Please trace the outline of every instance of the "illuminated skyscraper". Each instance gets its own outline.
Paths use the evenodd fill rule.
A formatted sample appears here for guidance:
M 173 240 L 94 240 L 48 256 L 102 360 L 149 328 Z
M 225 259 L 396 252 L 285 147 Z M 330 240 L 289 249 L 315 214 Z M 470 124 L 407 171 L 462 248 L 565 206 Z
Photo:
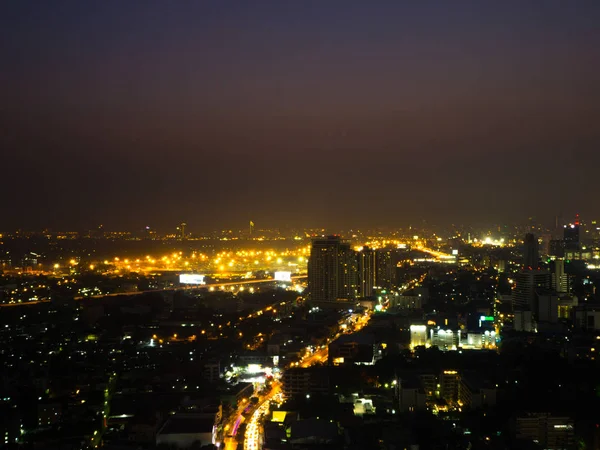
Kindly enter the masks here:
M 358 276 L 359 286 L 358 293 L 359 297 L 369 297 L 373 295 L 373 291 L 376 281 L 376 252 L 368 247 L 364 247 L 357 255 L 358 259 Z
M 318 303 L 334 302 L 340 299 L 354 299 L 357 295 L 357 278 L 358 272 L 356 252 L 351 248 L 349 243 L 341 240 L 339 236 L 331 236 L 313 240 L 308 266 L 308 286 L 311 302 Z
M 376 278 L 375 285 L 380 288 L 390 289 L 396 284 L 396 276 L 397 254 L 395 250 L 391 248 L 384 248 L 376 250 Z
M 565 245 L 565 250 L 570 251 L 579 251 L 580 247 L 580 228 L 578 220 L 575 224 L 564 225 L 563 238 Z

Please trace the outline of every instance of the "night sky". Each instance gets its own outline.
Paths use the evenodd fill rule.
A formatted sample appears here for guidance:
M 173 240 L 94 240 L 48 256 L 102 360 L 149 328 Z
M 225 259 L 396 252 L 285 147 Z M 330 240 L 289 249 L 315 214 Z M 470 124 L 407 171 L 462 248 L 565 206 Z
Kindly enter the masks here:
M 550 223 L 557 213 L 598 219 L 600 151 L 600 1 L 433 1 L 423 2 L 347 0 L 141 1 L 19 1 L 0 2 L 0 137 L 2 185 L 0 229 L 86 229 L 102 224 L 111 229 L 138 229 L 146 225 L 167 229 L 184 220 L 192 231 L 225 227 L 242 228 L 253 218 L 258 227 L 298 226 L 357 227 L 385 225 L 401 226 L 425 219 L 434 223 L 518 221 L 533 215 Z

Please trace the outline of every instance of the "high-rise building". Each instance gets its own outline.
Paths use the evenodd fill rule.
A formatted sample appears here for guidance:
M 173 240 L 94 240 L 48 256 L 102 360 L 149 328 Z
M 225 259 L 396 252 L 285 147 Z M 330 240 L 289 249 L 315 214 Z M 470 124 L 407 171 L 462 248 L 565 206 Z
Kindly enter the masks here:
M 444 370 L 440 375 L 439 379 L 440 391 L 440 397 L 444 399 L 451 404 L 455 403 L 458 399 L 458 395 L 460 383 L 460 376 L 457 371 L 453 370 Z
M 580 248 L 580 226 L 578 221 L 574 224 L 564 225 L 563 238 L 565 245 L 565 250 L 570 251 L 578 251 Z
M 338 298 L 345 299 L 356 299 L 358 292 L 358 266 L 356 253 L 352 248 L 349 243 L 342 243 L 339 252 L 339 271 Z
M 356 252 L 351 247 L 349 243 L 341 240 L 339 236 L 330 236 L 326 238 L 320 238 L 313 240 L 308 266 L 308 285 L 311 303 L 326 303 L 335 302 L 340 299 L 354 299 L 357 295 L 358 276 Z
M 533 316 L 531 310 L 515 310 L 513 324 L 515 332 L 516 331 L 532 332 L 533 328 Z
M 188 225 L 184 222 L 182 222 L 177 228 L 177 232 L 178 238 L 182 240 L 186 239 L 187 235 L 186 237 L 185 227 Z
M 529 269 L 530 270 L 539 268 L 539 249 L 538 242 L 534 234 L 529 233 L 525 235 L 524 244 L 524 256 L 523 261 L 525 269 Z
M 561 293 L 570 293 L 571 289 L 571 276 L 565 272 L 565 262 L 563 258 L 558 258 L 553 261 L 554 267 L 552 275 L 552 287 L 556 292 Z
M 358 279 L 359 283 L 358 294 L 361 298 L 369 297 L 373 295 L 373 290 L 376 284 L 376 252 L 372 249 L 368 247 L 364 247 L 357 255 L 358 261 Z
M 390 289 L 396 285 L 396 277 L 397 255 L 393 248 L 384 248 L 376 250 L 376 270 L 375 285 L 380 288 Z
M 538 315 L 538 322 L 558 323 L 558 304 L 559 300 L 558 296 L 555 292 L 551 291 L 537 291 Z
M 549 255 L 552 256 L 559 258 L 563 258 L 565 255 L 565 244 L 564 240 L 560 239 L 561 240 L 551 240 L 549 244 Z
M 548 271 L 540 270 L 525 270 L 515 275 L 515 281 L 512 293 L 512 301 L 514 309 L 521 309 L 528 308 L 532 311 L 537 312 L 536 295 L 536 290 L 546 289 L 550 289 L 551 285 L 551 276 Z

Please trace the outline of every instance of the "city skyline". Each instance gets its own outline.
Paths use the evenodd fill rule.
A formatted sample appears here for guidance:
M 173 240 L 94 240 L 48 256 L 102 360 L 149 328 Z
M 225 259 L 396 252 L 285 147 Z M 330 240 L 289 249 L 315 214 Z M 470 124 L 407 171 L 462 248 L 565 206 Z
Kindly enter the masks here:
M 595 228 L 598 220 L 596 216 L 582 217 L 578 214 L 567 215 L 559 214 L 552 217 L 523 217 L 514 222 L 508 221 L 492 222 L 483 220 L 474 222 L 458 221 L 454 223 L 439 221 L 418 220 L 418 218 L 408 218 L 402 223 L 373 223 L 355 227 L 351 222 L 340 226 L 326 226 L 317 223 L 306 226 L 300 226 L 290 223 L 279 225 L 271 221 L 257 224 L 253 221 L 244 222 L 242 217 L 213 229 L 201 223 L 185 223 L 185 231 L 183 235 L 180 222 L 165 223 L 157 227 L 153 222 L 122 227 L 110 221 L 98 224 L 68 224 L 62 228 L 46 226 L 39 228 L 28 226 L 13 228 L 0 228 L 0 232 L 7 235 L 51 233 L 75 233 L 81 236 L 124 235 L 154 237 L 195 238 L 230 234 L 237 237 L 244 237 L 250 239 L 260 239 L 266 236 L 286 235 L 292 237 L 298 234 L 315 237 L 319 236 L 373 233 L 402 233 L 412 236 L 417 232 L 450 234 L 458 232 L 473 232 L 485 235 L 528 230 L 539 233 L 558 232 L 572 224 L 581 224 L 587 227 Z
M 600 165 L 600 4 L 599 0 L 483 1 L 247 0 L 210 1 L 118 0 L 22 0 L 0 2 L 0 141 L 3 190 L 0 221 L 0 450 L 334 450 L 459 449 L 463 450 L 600 449 L 600 211 L 597 205 L 597 169 Z
M 247 2 L 168 4 L 157 2 L 48 3 L 9 2 L 0 6 L 3 71 L 0 145 L 3 149 L 6 187 L 1 228 L 92 228 L 98 225 L 134 229 L 147 223 L 162 229 L 183 219 L 201 229 L 226 228 L 249 219 L 272 226 L 326 227 L 395 225 L 424 220 L 440 223 L 517 221 L 532 216 L 552 218 L 557 214 L 596 216 L 594 170 L 600 162 L 598 124 L 598 61 L 600 5 L 596 2 L 506 2 L 496 5 L 468 2 L 457 6 L 438 1 L 427 5 L 381 2 L 375 6 L 360 2 L 268 2 L 250 6 Z

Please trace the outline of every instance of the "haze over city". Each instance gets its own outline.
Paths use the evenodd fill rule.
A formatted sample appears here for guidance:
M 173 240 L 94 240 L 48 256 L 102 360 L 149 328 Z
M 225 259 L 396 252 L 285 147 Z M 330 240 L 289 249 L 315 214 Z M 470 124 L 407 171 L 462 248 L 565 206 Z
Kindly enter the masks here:
M 0 141 L 5 191 L 0 229 L 88 229 L 103 224 L 114 229 L 137 229 L 146 225 L 165 229 L 183 219 L 199 230 L 244 226 L 251 219 L 268 227 L 325 227 L 404 226 L 424 219 L 434 223 L 523 221 L 532 216 L 551 223 L 556 214 L 593 216 L 598 189 L 595 173 L 600 161 L 599 144 L 600 4 L 596 1 L 500 2 L 369 2 L 345 1 L 186 2 L 132 1 L 3 2 L 0 6 L 0 96 Z
M 21 0 L 0 2 L 0 158 L 2 190 L 0 224 L 0 450 L 600 450 L 600 212 L 598 208 L 600 153 L 600 0 L 417 1 L 381 0 L 195 0 Z

